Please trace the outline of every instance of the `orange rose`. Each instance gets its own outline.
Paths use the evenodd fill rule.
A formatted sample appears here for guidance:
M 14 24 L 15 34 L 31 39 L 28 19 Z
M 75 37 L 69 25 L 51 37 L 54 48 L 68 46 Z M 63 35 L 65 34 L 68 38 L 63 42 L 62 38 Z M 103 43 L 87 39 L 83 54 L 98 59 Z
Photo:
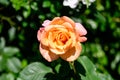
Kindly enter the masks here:
M 87 34 L 87 32 L 83 26 L 79 23 L 75 23 L 74 21 L 69 18 L 65 16 L 61 17 L 56 17 L 51 21 L 47 20 L 42 24 L 44 27 L 39 29 L 37 35 L 37 37 L 40 42 L 40 48 L 39 46 L 41 54 L 46 60 L 50 62 L 54 60 L 55 60 L 60 57 L 65 60 L 68 61 L 72 61 L 76 60 L 79 56 L 82 49 L 80 42 L 83 42 L 87 40 L 87 38 L 83 36 Z

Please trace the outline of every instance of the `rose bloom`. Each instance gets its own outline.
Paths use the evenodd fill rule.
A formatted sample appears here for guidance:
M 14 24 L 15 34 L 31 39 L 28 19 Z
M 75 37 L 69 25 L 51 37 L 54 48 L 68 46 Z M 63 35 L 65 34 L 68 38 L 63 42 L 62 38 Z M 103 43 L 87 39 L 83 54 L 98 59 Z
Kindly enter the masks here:
M 50 62 L 59 58 L 59 57 L 69 62 L 76 60 L 79 56 L 81 52 L 82 48 L 81 43 L 82 42 L 86 41 L 87 39 L 84 35 L 88 34 L 87 33 L 87 32 L 83 26 L 79 23 L 76 23 L 71 19 L 65 16 L 62 17 L 56 17 L 51 21 L 49 20 L 45 20 L 43 24 L 41 25 L 45 27 L 43 27 L 38 30 L 37 35 L 38 40 L 40 43 L 39 49 L 41 53 L 41 54 L 46 60 Z

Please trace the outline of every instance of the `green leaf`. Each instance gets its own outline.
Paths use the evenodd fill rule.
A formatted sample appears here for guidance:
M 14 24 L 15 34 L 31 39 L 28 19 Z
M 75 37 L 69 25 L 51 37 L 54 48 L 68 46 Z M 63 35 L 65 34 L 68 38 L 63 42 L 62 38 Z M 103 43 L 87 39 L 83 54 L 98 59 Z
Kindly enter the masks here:
M 49 1 L 44 1 L 42 6 L 43 8 L 47 8 L 51 6 L 51 2 L 48 0 Z
M 3 74 L 0 76 L 0 80 L 15 80 L 15 76 L 11 73 L 7 73 L 9 74 Z
M 56 13 L 55 7 L 56 6 L 52 5 L 50 6 L 50 10 L 52 13 Z
M 38 9 L 37 5 L 38 6 L 37 2 L 33 2 L 31 5 L 31 8 L 36 11 L 38 10 Z
M 100 13 L 98 11 L 95 15 L 96 18 L 100 20 L 99 21 L 102 23 L 105 23 L 106 22 L 106 18 Z
M 20 71 L 21 67 L 21 63 L 19 59 L 15 57 L 13 57 L 7 60 L 7 66 L 8 70 L 13 71 L 11 72 L 18 73 Z
M 9 39 L 11 41 L 15 38 L 15 34 L 16 28 L 15 27 L 11 27 L 8 31 Z
M 27 5 L 23 8 L 27 9 L 23 11 L 23 14 L 24 18 L 28 18 L 29 14 L 30 16 L 31 10 L 30 5 Z
M 111 76 L 108 74 L 103 74 L 99 73 L 98 76 L 99 74 L 100 80 L 113 80 Z
M 100 80 L 100 79 L 97 74 L 96 71 L 96 69 L 92 62 L 85 56 L 81 56 L 83 57 L 78 58 L 78 60 L 82 65 L 85 70 L 83 75 L 83 73 L 81 74 L 80 72 L 79 76 L 80 75 L 82 80 Z M 77 66 L 76 65 L 76 67 L 77 67 Z
M 110 75 L 106 74 L 107 75 L 99 73 L 96 71 L 96 66 L 95 68 L 94 64 L 89 60 L 90 59 L 85 56 L 80 56 L 82 57 L 78 58 L 78 62 L 75 66 L 76 68 L 76 70 L 79 74 L 81 76 L 81 80 L 112 80 L 112 77 Z M 80 65 L 80 63 L 81 63 L 81 64 Z
M 0 56 L 0 72 L 4 70 L 5 70 L 6 66 L 6 58 L 1 55 Z
M 20 72 L 20 78 L 24 80 L 44 80 L 42 79 L 47 80 L 44 78 L 47 73 L 52 73 L 52 72 L 51 68 L 48 67 L 43 64 L 38 62 L 33 62 L 35 63 L 32 63 L 25 68 Z
M 2 37 L 0 37 L 0 53 L 2 48 L 3 49 L 5 46 L 5 39 Z
M 7 5 L 5 6 L 9 5 L 10 1 L 9 3 L 9 0 L 0 0 L 0 4 Z
M 12 56 L 19 52 L 19 49 L 15 47 L 5 47 L 3 50 L 3 54 L 6 56 Z
M 57 73 L 59 73 L 61 65 L 62 64 L 57 64 L 59 65 L 56 65 L 55 69 Z
M 0 26 L 0 35 L 3 29 L 3 25 L 1 23 Z
M 91 26 L 93 30 L 96 30 L 98 27 L 97 23 L 93 20 L 91 19 L 87 19 L 87 23 Z
M 14 9 L 19 10 L 23 7 L 27 5 L 27 0 L 10 0 L 12 4 L 13 8 L 16 8 Z
M 120 63 L 118 66 L 118 72 L 120 76 Z

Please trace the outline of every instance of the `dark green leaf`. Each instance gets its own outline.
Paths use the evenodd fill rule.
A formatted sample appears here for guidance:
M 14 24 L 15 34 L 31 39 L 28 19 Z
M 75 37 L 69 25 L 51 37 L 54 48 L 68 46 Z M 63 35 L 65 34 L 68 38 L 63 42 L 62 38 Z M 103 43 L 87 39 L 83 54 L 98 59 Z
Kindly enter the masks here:
M 4 25 L 0 24 L 0 34 L 2 32 L 3 26 Z

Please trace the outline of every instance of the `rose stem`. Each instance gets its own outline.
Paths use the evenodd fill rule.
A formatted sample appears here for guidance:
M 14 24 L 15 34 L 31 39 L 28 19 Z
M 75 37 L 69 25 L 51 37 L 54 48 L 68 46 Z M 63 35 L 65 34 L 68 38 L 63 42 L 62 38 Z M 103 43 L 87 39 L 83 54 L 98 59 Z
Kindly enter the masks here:
M 73 70 L 76 75 L 76 70 L 74 65 L 74 61 L 70 62 L 69 61 L 70 66 Z

